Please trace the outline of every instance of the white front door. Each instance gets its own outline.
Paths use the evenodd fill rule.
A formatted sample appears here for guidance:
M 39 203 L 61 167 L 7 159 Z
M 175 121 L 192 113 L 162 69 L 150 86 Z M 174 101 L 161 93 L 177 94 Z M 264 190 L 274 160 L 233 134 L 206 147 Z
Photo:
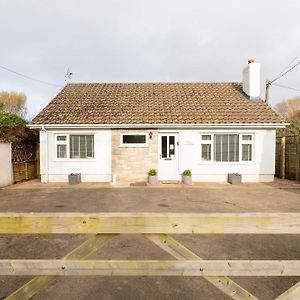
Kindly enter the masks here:
M 158 180 L 179 180 L 178 157 L 178 133 L 160 133 L 158 136 Z

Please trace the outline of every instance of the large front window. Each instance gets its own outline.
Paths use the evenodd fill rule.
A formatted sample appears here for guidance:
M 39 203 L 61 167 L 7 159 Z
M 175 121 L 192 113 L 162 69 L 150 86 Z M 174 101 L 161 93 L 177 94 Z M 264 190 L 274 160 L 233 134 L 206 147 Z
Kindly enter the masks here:
M 215 137 L 215 161 L 222 162 L 234 162 L 239 161 L 239 135 L 237 134 L 217 134 L 213 137 Z
M 249 162 L 253 160 L 253 134 L 239 134 L 220 133 L 216 134 L 200 134 L 200 156 L 202 162 L 208 161 L 223 162 Z
M 94 156 L 94 136 L 92 135 L 70 135 L 70 158 L 81 159 L 89 158 L 93 158 Z
M 56 135 L 56 158 L 61 159 L 89 159 L 94 158 L 94 135 L 65 135 L 59 134 L 61 135 Z

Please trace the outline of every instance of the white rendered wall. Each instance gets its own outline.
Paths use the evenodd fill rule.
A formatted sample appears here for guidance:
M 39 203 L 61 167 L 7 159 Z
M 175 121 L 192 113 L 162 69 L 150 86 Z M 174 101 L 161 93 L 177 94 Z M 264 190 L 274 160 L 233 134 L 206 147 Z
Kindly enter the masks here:
M 73 173 L 81 173 L 83 182 L 111 182 L 111 130 L 96 130 L 92 131 L 76 130 L 78 131 L 70 130 L 62 130 L 60 131 L 40 131 L 40 159 L 41 181 L 45 183 L 50 182 L 68 182 L 68 174 Z M 56 159 L 56 134 L 94 134 L 94 159 Z
M 275 170 L 275 142 L 276 134 L 275 130 L 217 130 L 183 130 L 179 131 L 179 180 L 180 178 L 180 174 L 186 169 L 192 169 L 193 181 L 198 182 L 226 182 L 228 173 L 241 173 L 243 182 L 268 182 L 273 181 Z M 201 162 L 200 143 L 200 133 L 249 133 L 254 134 L 254 140 L 253 149 L 254 153 L 252 162 Z
M 13 182 L 11 155 L 11 144 L 9 143 L 0 143 L 0 187 L 3 187 L 12 184 Z

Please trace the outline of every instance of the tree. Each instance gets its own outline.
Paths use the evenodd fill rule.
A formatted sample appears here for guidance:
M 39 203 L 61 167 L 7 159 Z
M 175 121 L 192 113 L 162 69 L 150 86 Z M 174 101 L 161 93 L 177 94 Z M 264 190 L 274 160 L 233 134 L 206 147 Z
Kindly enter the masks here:
M 26 116 L 27 112 L 26 103 L 26 99 L 27 99 L 25 94 L 13 91 L 9 92 L 5 91 L 0 91 L 0 104 L 0 111 L 2 110 L 5 112 L 15 114 L 24 118 Z
M 282 116 L 286 119 L 288 120 L 293 118 L 296 117 L 300 117 L 300 97 L 295 97 L 290 99 L 282 101 L 276 105 L 275 105 L 274 109 Z
M 23 118 L 17 115 L 10 113 L 2 112 L 0 110 L 0 134 L 1 132 L 1 128 L 6 127 L 13 127 L 18 125 L 23 126 L 25 126 L 27 123 Z

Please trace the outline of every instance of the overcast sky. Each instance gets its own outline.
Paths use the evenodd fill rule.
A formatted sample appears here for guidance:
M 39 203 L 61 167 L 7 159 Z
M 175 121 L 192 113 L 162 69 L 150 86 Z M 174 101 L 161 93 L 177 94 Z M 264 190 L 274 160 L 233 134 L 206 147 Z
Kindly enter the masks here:
M 300 52 L 300 1 L 295 0 L 273 1 L 252 0 L 242 1 L 210 0 L 205 1 L 195 0 L 65 0 L 0 0 L 0 65 L 37 79 L 63 86 L 65 72 L 69 66 L 73 74 L 72 82 L 120 82 L 195 81 L 241 81 L 242 70 L 249 58 L 253 58 L 262 65 L 262 84 L 266 79 L 274 79 Z M 0 69 L 0 90 L 13 90 L 26 93 L 30 116 L 34 116 L 58 93 L 61 88 L 28 80 Z M 271 86 L 271 106 L 280 101 L 300 94 L 299 92 Z M 300 89 L 300 65 L 276 83 Z

